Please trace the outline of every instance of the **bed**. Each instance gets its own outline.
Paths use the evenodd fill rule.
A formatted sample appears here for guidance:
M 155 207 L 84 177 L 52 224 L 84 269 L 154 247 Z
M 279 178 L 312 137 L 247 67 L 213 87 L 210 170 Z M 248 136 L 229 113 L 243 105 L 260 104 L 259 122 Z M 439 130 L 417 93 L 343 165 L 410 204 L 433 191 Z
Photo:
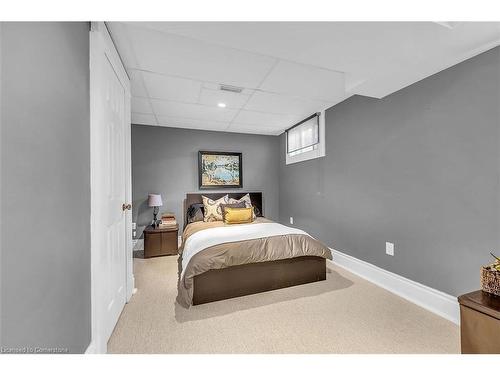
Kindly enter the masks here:
M 256 209 L 256 219 L 250 224 L 227 225 L 222 222 L 205 222 L 201 221 L 188 224 L 188 211 L 191 206 L 202 203 L 202 195 L 213 199 L 217 199 L 227 194 L 230 198 L 239 199 L 244 196 L 246 192 L 236 193 L 188 193 L 184 202 L 184 221 L 183 244 L 180 250 L 178 292 L 177 300 L 180 305 L 186 307 L 313 282 L 326 280 L 326 259 L 331 259 L 331 253 L 328 248 L 301 230 L 276 223 L 264 217 L 262 197 L 262 193 L 258 192 L 249 193 L 253 205 Z

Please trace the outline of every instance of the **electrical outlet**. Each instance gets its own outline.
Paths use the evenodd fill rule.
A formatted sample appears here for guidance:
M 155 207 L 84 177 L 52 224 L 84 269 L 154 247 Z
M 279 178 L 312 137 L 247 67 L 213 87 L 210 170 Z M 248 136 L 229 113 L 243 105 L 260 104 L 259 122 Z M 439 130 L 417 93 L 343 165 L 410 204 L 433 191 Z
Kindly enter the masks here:
M 294 222 L 294 221 L 293 217 L 290 217 L 290 224 L 293 224 Z
M 386 242 L 386 254 L 392 256 L 394 256 L 394 243 L 388 242 Z
M 137 229 L 137 223 L 136 222 L 132 222 L 132 229 L 135 230 Z

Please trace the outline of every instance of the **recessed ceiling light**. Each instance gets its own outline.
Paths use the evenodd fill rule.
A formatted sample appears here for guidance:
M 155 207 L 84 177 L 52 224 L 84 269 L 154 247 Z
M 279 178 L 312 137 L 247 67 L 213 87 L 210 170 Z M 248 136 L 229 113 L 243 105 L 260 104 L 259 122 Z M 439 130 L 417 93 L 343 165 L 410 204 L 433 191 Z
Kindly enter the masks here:
M 217 107 L 224 108 L 226 107 L 226 104 L 221 102 L 217 104 L 219 106 Z

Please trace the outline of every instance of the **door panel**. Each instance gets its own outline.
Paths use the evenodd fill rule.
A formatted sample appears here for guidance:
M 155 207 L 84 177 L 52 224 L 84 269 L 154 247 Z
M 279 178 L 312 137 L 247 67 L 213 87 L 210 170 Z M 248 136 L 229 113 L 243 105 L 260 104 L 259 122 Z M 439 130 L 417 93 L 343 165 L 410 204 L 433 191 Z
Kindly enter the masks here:
M 175 255 L 176 254 L 178 250 L 176 245 L 178 240 L 177 237 L 177 232 L 165 232 L 161 234 L 162 236 L 162 250 L 164 254 L 171 254 Z
M 145 256 L 148 256 L 146 257 L 161 255 L 162 251 L 162 247 L 161 249 L 162 244 L 161 233 L 151 233 L 146 236 L 145 241 Z
M 125 156 L 124 141 L 125 115 L 124 110 L 125 92 L 108 58 L 104 59 L 103 79 L 105 83 L 105 105 L 103 109 L 106 142 L 104 142 L 106 160 L 103 160 L 107 176 L 106 191 L 107 199 L 105 203 L 107 214 L 106 226 L 107 234 L 106 250 L 107 254 L 106 268 L 108 277 L 106 288 L 107 301 L 105 302 L 107 319 L 106 330 L 106 337 L 110 336 L 119 317 L 126 300 L 125 292 L 126 274 L 126 248 L 125 244 L 126 232 L 125 215 L 121 205 L 125 202 Z
M 90 84 L 91 116 L 90 132 L 91 136 L 91 267 L 92 293 L 92 351 L 105 354 L 107 343 L 120 315 L 126 301 L 131 298 L 134 284 L 132 263 L 131 211 L 123 211 L 122 206 L 131 202 L 130 83 L 104 22 L 92 22 L 90 34 Z

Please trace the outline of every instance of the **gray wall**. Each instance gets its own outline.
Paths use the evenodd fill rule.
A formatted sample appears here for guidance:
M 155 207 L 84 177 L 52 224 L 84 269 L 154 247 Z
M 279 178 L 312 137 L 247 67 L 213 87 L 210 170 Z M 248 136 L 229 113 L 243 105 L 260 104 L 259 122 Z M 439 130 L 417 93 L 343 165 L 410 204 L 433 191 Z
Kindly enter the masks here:
M 185 194 L 189 192 L 198 192 L 198 150 L 243 152 L 243 191 L 262 191 L 263 195 L 265 216 L 278 220 L 279 211 L 278 202 L 279 138 L 274 136 L 253 135 L 159 127 L 132 125 L 132 165 L 133 219 L 138 225 L 138 238 L 142 233 L 143 228 L 152 221 L 152 209 L 147 206 L 147 193 L 158 193 L 162 195 L 164 205 L 159 212 L 168 211 L 174 212 L 179 223 L 183 220 L 182 208 Z
M 490 250 L 500 253 L 499 225 L 500 203 L 499 199 L 500 99 L 499 89 L 500 71 L 500 49 L 496 48 L 412 85 L 381 100 L 355 96 L 329 109 L 326 114 L 326 157 L 288 166 L 284 162 L 284 137 L 281 138 L 280 191 L 280 220 L 286 224 L 292 215 L 296 226 L 303 228 L 333 248 L 439 290 L 456 295 L 479 288 L 479 267 L 491 261 Z M 385 255 L 385 241 L 395 242 L 395 257 Z
M 89 36 L 87 23 L 2 23 L 1 116 L 1 250 L 2 347 L 48 347 L 67 348 L 70 352 L 83 353 L 90 342 L 91 327 L 90 280 L 90 149 L 89 126 Z

